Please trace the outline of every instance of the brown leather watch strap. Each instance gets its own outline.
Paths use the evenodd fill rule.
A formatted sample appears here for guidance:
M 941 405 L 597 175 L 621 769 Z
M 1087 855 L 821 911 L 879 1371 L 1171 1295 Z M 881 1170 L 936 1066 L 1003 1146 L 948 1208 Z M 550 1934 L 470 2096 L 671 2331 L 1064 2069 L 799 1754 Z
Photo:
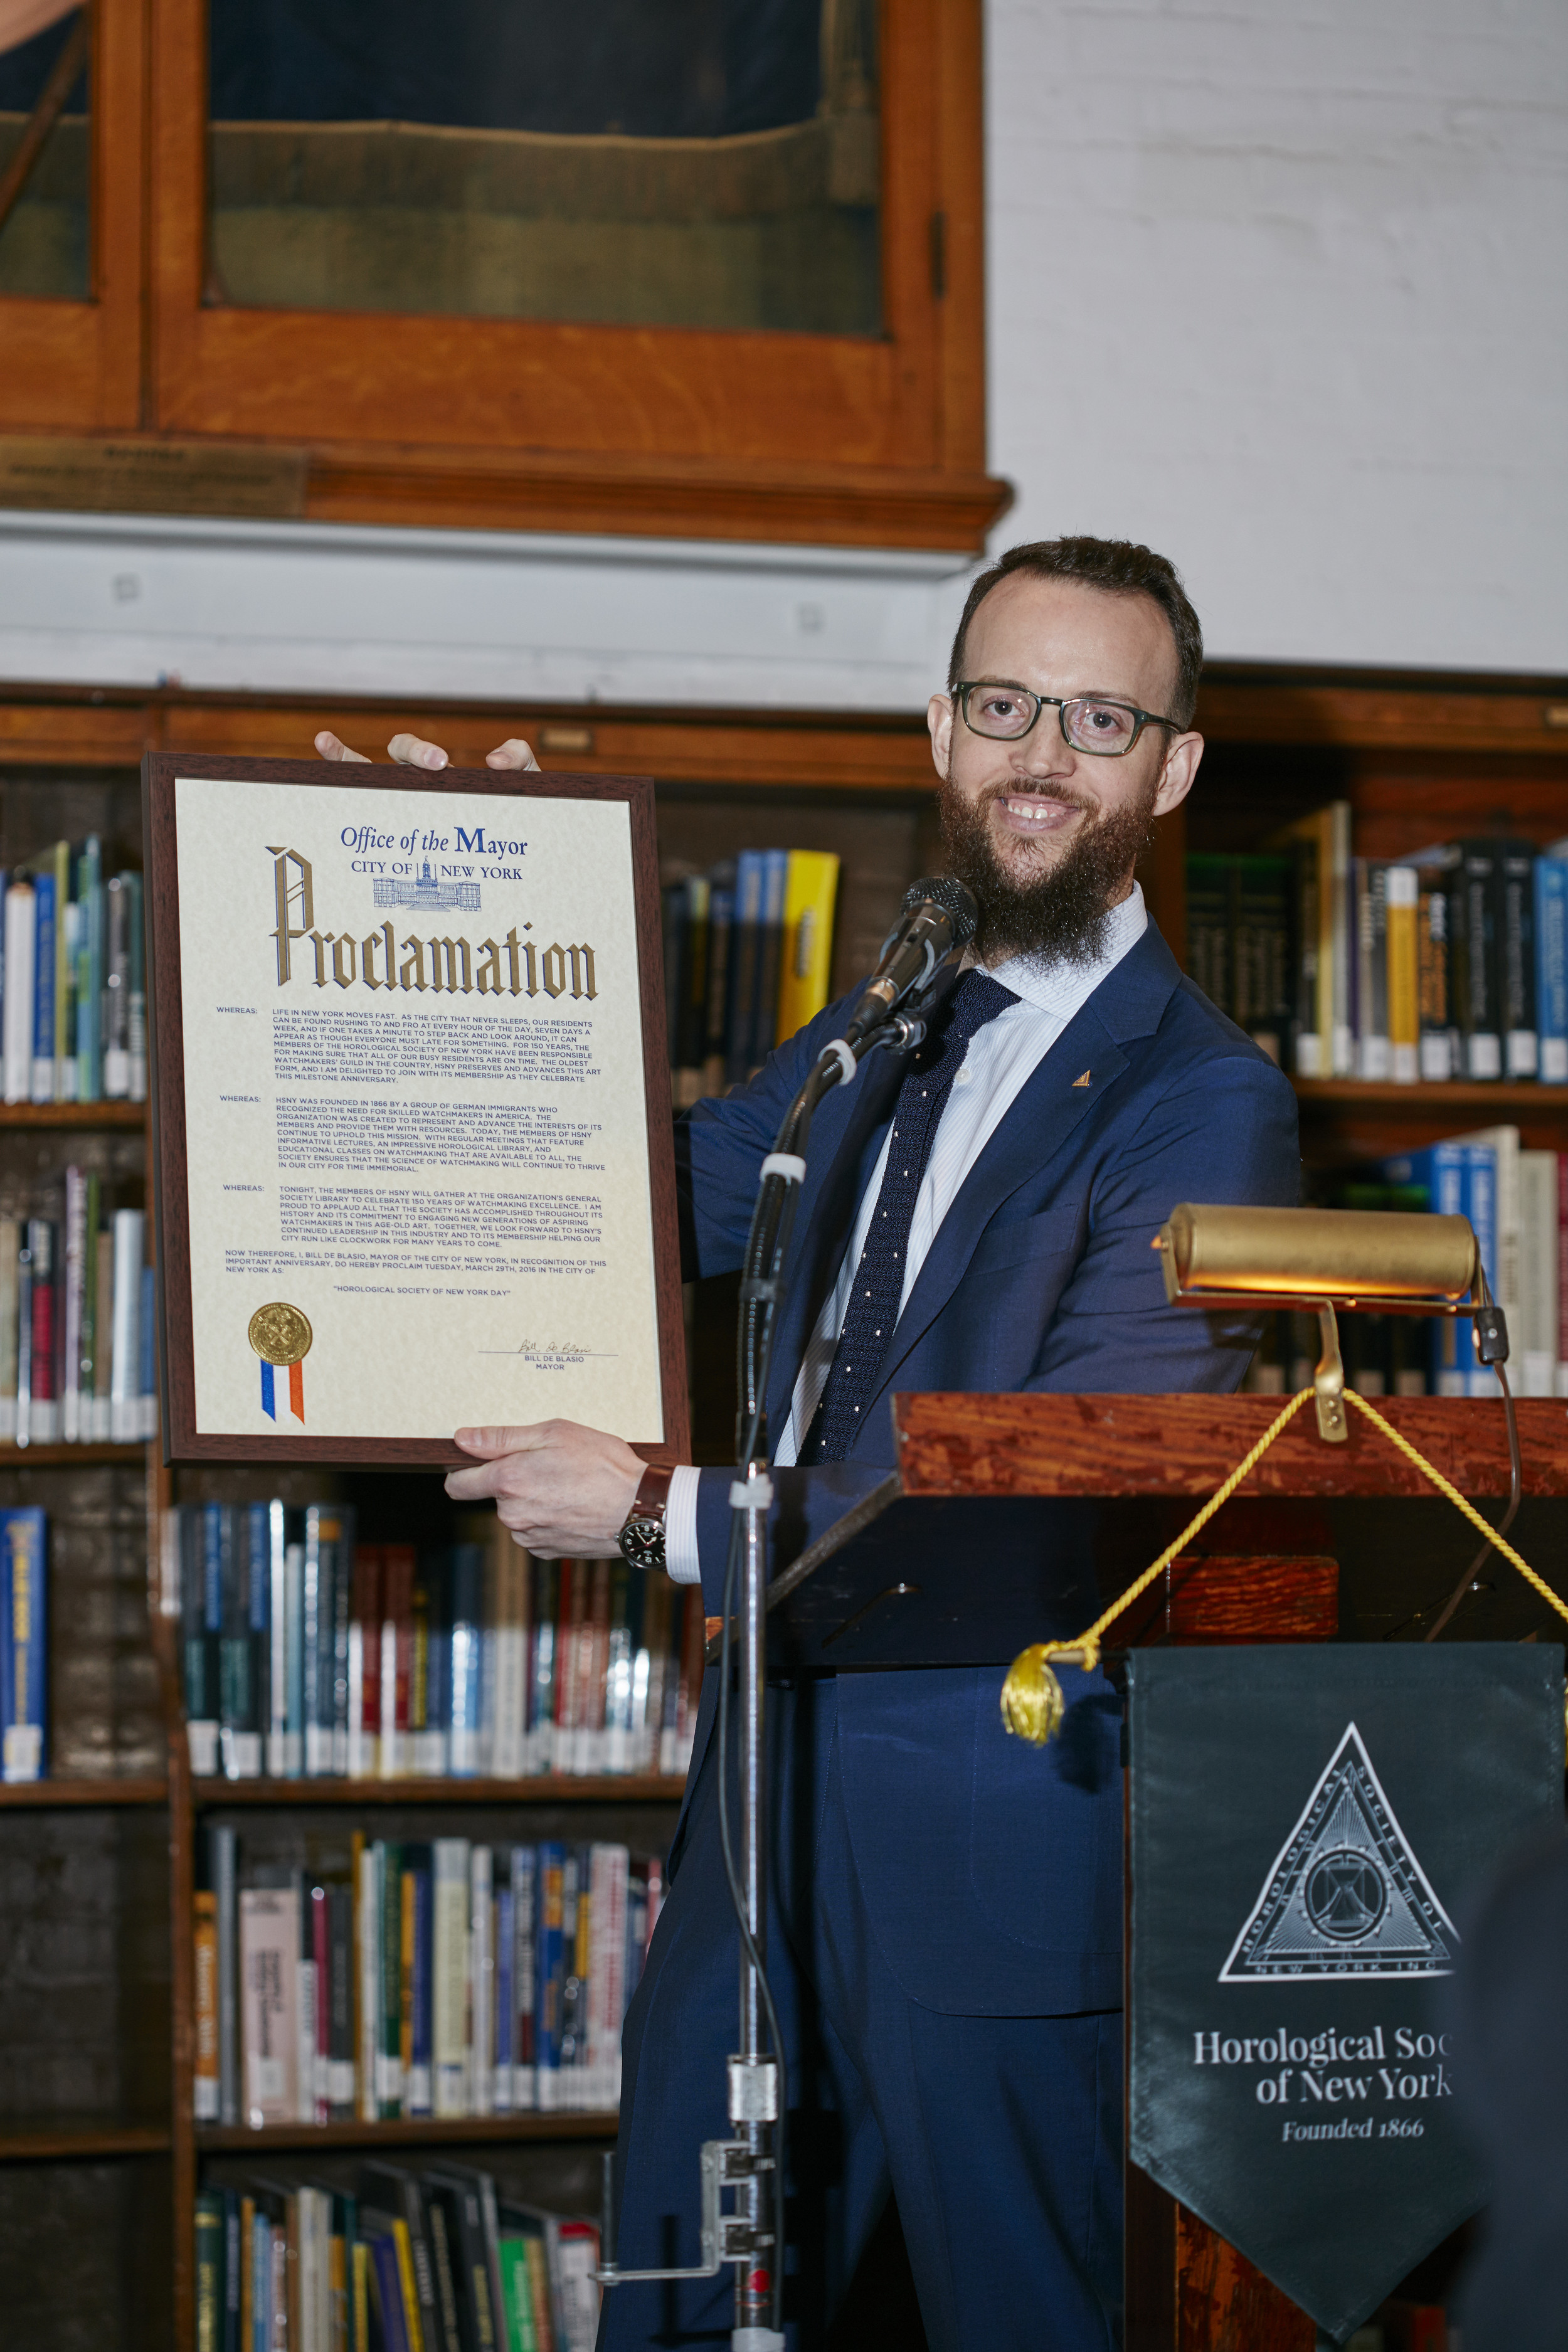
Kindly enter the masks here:
M 628 1518 L 648 1518 L 664 1525 L 669 1487 L 673 1477 L 673 1465 L 649 1465 L 645 1468 Z

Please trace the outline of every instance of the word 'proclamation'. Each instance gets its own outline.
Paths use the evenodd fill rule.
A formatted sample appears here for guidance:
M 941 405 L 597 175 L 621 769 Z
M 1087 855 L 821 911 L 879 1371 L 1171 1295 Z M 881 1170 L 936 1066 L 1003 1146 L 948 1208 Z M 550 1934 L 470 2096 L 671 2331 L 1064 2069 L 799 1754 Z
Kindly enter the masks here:
M 377 1439 L 566 1416 L 643 1443 L 663 1436 L 644 1056 L 629 809 L 621 799 L 518 798 L 363 787 L 348 793 L 283 782 L 177 777 L 175 786 L 195 1427 L 199 1432 Z

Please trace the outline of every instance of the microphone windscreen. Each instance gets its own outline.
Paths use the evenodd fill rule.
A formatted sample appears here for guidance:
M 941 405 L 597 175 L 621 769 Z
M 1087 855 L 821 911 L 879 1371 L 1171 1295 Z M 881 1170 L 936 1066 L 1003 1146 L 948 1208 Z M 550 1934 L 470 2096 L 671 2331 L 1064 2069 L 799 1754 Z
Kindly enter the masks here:
M 950 917 L 953 926 L 953 945 L 961 949 L 968 945 L 978 927 L 979 910 L 971 890 L 954 877 L 924 877 L 910 887 L 901 902 L 902 912 L 911 912 L 924 903 L 933 902 Z

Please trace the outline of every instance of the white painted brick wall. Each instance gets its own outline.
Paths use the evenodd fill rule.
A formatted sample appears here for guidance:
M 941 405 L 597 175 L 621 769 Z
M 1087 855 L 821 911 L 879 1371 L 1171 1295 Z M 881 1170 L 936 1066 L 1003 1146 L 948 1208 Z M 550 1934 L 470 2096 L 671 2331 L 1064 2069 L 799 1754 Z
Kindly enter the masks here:
M 1021 490 L 994 542 L 1077 530 L 1144 537 L 1182 565 L 1216 656 L 1395 665 L 1561 669 L 1568 665 L 1568 0 L 987 0 L 991 463 Z M 914 708 L 939 678 L 965 577 L 953 560 L 348 530 L 0 517 L 0 677 L 142 683 L 174 671 L 193 684 L 291 690 Z
M 1557 0 L 990 0 L 988 77 L 992 463 L 1021 486 L 1007 538 L 1085 530 L 1147 538 L 1182 565 L 1216 655 L 1343 662 L 1562 668 L 1568 661 L 1568 7 Z

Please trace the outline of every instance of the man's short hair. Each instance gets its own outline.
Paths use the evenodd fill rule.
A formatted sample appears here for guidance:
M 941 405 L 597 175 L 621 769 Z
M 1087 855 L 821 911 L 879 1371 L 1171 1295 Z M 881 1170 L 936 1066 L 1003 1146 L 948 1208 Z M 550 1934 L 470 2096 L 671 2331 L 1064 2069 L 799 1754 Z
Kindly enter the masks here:
M 975 611 L 989 593 L 1013 573 L 1074 581 L 1110 593 L 1149 597 L 1161 608 L 1171 628 L 1177 658 L 1177 676 L 1172 708 L 1164 715 L 1186 729 L 1193 719 L 1203 658 L 1202 628 L 1174 565 L 1142 544 L 1083 536 L 1020 544 L 1009 550 L 975 579 L 970 589 L 952 644 L 949 677 L 950 689 L 963 678 L 967 631 Z

